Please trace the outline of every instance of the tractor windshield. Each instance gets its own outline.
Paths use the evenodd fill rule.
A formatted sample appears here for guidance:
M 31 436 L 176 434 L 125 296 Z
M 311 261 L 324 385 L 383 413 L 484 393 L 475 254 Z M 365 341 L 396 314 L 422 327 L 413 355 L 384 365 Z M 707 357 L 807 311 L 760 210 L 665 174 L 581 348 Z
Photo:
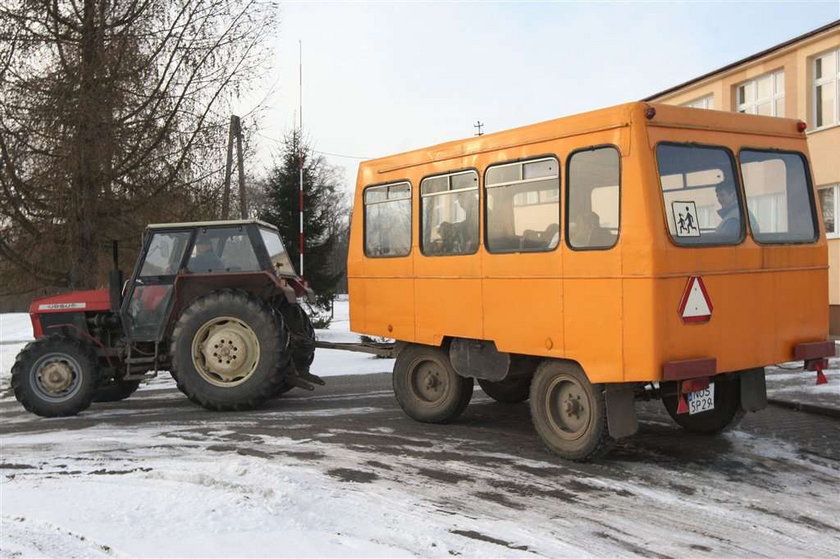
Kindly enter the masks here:
M 272 264 L 272 266 L 278 275 L 296 275 L 295 271 L 281 239 L 278 233 L 274 231 L 264 229 L 260 229 L 260 233 Z

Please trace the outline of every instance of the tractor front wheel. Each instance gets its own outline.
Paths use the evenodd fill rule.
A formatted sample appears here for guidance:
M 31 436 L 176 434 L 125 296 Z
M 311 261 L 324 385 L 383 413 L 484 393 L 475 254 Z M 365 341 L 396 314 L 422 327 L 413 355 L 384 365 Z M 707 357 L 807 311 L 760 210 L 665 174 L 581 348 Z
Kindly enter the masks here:
M 92 401 L 100 379 L 100 373 L 95 355 L 89 346 L 77 338 L 60 334 L 47 336 L 30 343 L 19 353 L 12 368 L 11 384 L 16 398 L 28 411 L 44 417 L 58 417 L 75 415 L 88 408 Z
M 182 314 L 173 331 L 171 353 L 173 357 L 172 369 L 179 389 L 189 397 L 191 401 L 211 410 L 225 411 L 254 409 L 279 392 L 283 384 L 290 357 L 288 350 L 289 337 L 281 316 L 262 300 L 240 291 L 217 291 L 194 301 Z

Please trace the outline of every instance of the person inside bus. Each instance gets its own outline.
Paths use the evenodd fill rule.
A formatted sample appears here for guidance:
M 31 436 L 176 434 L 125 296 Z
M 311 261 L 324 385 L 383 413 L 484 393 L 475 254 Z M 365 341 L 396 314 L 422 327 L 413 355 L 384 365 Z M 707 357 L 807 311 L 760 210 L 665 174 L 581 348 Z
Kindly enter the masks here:
M 715 230 L 716 235 L 729 239 L 737 239 L 740 234 L 741 227 L 740 218 L 740 210 L 736 193 L 733 185 L 726 182 L 722 182 L 715 186 L 715 191 L 717 199 L 721 207 L 718 211 L 721 221 L 717 226 Z
M 574 230 L 572 241 L 573 246 L 581 248 L 594 247 L 608 247 L 614 245 L 615 236 L 600 225 L 600 218 L 598 214 L 592 211 L 586 211 L 581 215 Z
M 437 228 L 441 241 L 441 254 L 464 254 L 474 252 L 478 243 L 477 239 L 478 233 L 477 190 L 459 193 L 456 199 L 457 206 L 464 212 L 464 219 L 454 222 L 442 221 Z

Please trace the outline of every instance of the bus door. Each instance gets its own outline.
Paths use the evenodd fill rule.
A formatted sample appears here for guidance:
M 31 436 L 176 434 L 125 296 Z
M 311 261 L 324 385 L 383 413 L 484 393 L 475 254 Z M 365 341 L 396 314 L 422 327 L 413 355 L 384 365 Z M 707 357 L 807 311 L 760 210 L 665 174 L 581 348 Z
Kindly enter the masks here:
M 568 156 L 566 166 L 566 187 L 565 205 L 566 241 L 564 261 L 564 297 L 565 355 L 580 362 L 593 383 L 615 378 L 617 364 L 622 363 L 622 289 L 621 262 L 618 244 L 620 233 L 621 168 L 619 149 L 609 144 L 576 150 Z
M 485 339 L 493 340 L 500 351 L 537 355 L 562 350 L 563 336 L 562 262 L 560 220 L 560 162 L 555 156 L 541 157 L 489 165 L 485 173 L 485 252 L 483 260 L 484 279 L 483 286 Z
M 481 261 L 478 253 L 480 244 L 479 177 L 475 170 L 469 169 L 423 178 L 419 184 L 419 219 L 420 253 L 415 256 L 415 288 L 416 338 L 418 342 L 436 345 L 446 336 L 482 339 Z

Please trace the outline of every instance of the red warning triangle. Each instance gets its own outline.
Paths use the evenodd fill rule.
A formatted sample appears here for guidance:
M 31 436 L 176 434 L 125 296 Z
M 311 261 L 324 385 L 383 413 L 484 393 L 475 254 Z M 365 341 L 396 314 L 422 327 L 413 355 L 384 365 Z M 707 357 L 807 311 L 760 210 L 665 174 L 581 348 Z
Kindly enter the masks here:
M 697 276 L 693 276 L 689 278 L 682 296 L 679 308 L 679 313 L 685 323 L 695 323 L 706 322 L 711 319 L 713 309 L 713 305 L 701 277 Z

